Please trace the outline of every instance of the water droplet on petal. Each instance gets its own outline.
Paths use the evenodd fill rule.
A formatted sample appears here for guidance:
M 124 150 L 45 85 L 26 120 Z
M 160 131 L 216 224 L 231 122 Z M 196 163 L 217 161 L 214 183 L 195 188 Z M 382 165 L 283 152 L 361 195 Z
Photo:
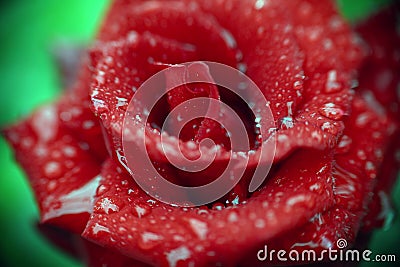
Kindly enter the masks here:
M 61 176 L 62 174 L 62 169 L 59 163 L 54 161 L 49 161 L 44 167 L 44 173 L 47 177 L 52 178 L 57 178 Z
M 247 69 L 247 64 L 243 63 L 238 63 L 237 66 L 237 68 L 240 72 L 245 73 L 246 73 Z
M 202 215 L 202 214 L 207 215 L 209 214 L 209 209 L 205 206 L 201 206 L 197 208 L 197 214 Z
M 111 199 L 107 198 L 103 198 L 100 203 L 100 205 L 103 211 L 107 214 L 109 214 L 117 212 L 120 210 L 119 206 L 116 205 Z
M 189 259 L 191 255 L 191 252 L 184 246 L 182 246 L 178 248 L 170 251 L 171 252 L 166 253 L 166 257 L 170 267 L 176 267 L 178 262 L 181 261 L 183 261 Z
M 97 235 L 99 232 L 103 232 L 110 233 L 110 232 L 109 228 L 104 226 L 97 223 L 94 224 L 96 225 L 92 228 L 93 234 Z
M 257 11 L 258 10 L 262 9 L 265 5 L 265 0 L 256 0 L 254 7 Z
M 325 91 L 328 93 L 334 93 L 339 91 L 342 89 L 340 85 L 341 84 L 337 82 L 337 74 L 336 70 L 332 70 L 328 72 L 328 75 L 325 87 Z
M 180 113 L 177 117 L 177 121 L 180 122 L 184 121 L 183 120 L 183 118 L 181 114 Z
M 366 156 L 365 152 L 362 150 L 358 150 L 357 153 L 358 158 L 362 160 L 366 160 L 367 157 Z
M 149 206 L 145 205 L 136 205 L 135 207 L 134 205 L 133 212 L 132 210 L 133 215 L 139 218 L 145 217 L 151 213 L 151 208 Z
M 336 104 L 330 103 L 328 103 L 323 106 L 325 107 L 320 108 L 319 111 L 320 114 L 330 119 L 337 120 L 341 119 L 344 115 L 344 111 L 340 108 L 335 105 Z
M 127 105 L 128 104 L 128 100 L 125 98 L 116 97 L 117 101 L 117 105 L 115 106 L 120 107 L 122 107 Z
M 376 178 L 377 172 L 375 165 L 372 162 L 368 161 L 365 164 L 365 170 L 367 175 L 371 178 Z
M 283 129 L 287 129 L 292 128 L 294 127 L 293 118 L 291 117 L 286 117 L 282 118 L 281 124 L 281 128 Z
M 105 185 L 101 185 L 97 188 L 96 195 L 97 195 L 99 196 L 105 193 L 108 189 Z
M 219 210 L 219 211 L 224 209 L 226 207 L 221 203 L 217 203 L 219 202 L 215 203 L 214 203 L 212 207 L 213 210 Z
M 342 154 L 346 153 L 350 150 L 352 142 L 352 140 L 349 136 L 345 135 L 343 135 L 340 140 L 337 146 L 336 151 L 338 153 Z
M 265 227 L 265 221 L 261 219 L 257 219 L 254 224 L 255 224 L 255 227 L 261 229 Z
M 206 237 L 208 232 L 208 228 L 206 223 L 202 221 L 192 218 L 188 220 L 192 231 L 201 239 L 204 240 Z
M 150 232 L 145 232 L 141 234 L 141 238 L 138 241 L 138 243 L 139 247 L 145 250 L 147 250 L 153 248 L 159 244 L 163 239 L 163 237 L 157 234 Z
M 124 227 L 121 226 L 119 227 L 117 232 L 122 235 L 125 235 L 127 233 L 127 229 Z
M 234 212 L 231 212 L 228 216 L 228 221 L 231 222 L 237 222 L 239 219 L 237 213 L 233 211 Z
M 295 81 L 293 85 L 293 88 L 296 90 L 302 89 L 302 82 L 300 81 Z
M 332 134 L 335 135 L 338 133 L 338 130 L 336 126 L 329 122 L 325 122 L 321 127 L 322 130 L 324 131 Z
M 47 184 L 47 192 L 51 192 L 54 191 L 54 190 L 57 186 L 57 181 L 53 180 L 51 182 L 50 180 Z

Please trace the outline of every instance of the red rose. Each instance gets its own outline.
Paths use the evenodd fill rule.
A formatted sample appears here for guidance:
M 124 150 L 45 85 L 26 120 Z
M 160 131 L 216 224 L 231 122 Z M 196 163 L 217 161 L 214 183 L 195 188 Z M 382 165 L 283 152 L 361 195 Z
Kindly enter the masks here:
M 370 45 L 371 55 L 342 19 L 331 1 L 298 0 L 264 1 L 221 0 L 149 1 L 115 0 L 95 41 L 81 65 L 77 81 L 57 102 L 38 110 L 28 118 L 5 131 L 6 137 L 14 147 L 17 159 L 27 173 L 38 202 L 43 224 L 52 225 L 83 237 L 79 246 L 90 266 L 228 266 L 270 265 L 256 257 L 266 244 L 269 249 L 298 250 L 312 249 L 317 252 L 353 244 L 364 219 L 369 218 L 367 226 L 376 225 L 372 219 L 380 210 L 377 199 L 386 197 L 398 167 L 394 154 L 398 145 L 398 100 L 392 103 L 381 92 L 393 92 L 399 81 L 399 57 L 391 61 L 399 50 L 399 38 L 393 26 L 382 32 L 378 22 L 371 35 L 368 26 L 360 27 L 360 33 Z M 137 183 L 149 168 L 136 163 L 148 157 L 153 168 L 169 182 L 183 186 L 201 186 L 217 180 L 229 165 L 230 155 L 234 160 L 234 167 L 243 166 L 239 182 L 227 193 L 211 203 L 195 208 L 199 196 L 171 193 L 172 198 L 189 200 L 183 206 L 167 204 L 163 197 L 149 195 Z M 268 103 L 258 102 L 257 90 L 252 87 L 245 89 L 245 94 L 255 99 L 254 103 L 245 102 L 224 87 L 214 84 L 216 77 L 205 61 L 218 62 L 238 69 L 252 79 Z M 183 128 L 175 135 L 161 128 L 169 113 L 183 104 L 200 98 L 208 100 L 207 113 L 223 119 L 196 118 L 183 125 L 179 116 L 172 116 L 170 129 Z M 143 98 L 133 102 L 148 79 L 163 69 L 165 94 L 152 109 Z M 185 156 L 206 161 L 215 156 L 210 166 L 198 172 L 187 171 L 193 164 L 174 166 L 162 148 L 162 139 L 166 136 L 172 158 L 181 149 Z M 236 112 L 245 130 L 248 146 L 231 142 L 231 131 L 221 125 L 239 127 L 224 105 Z M 269 171 L 269 162 L 273 166 L 261 186 L 254 192 L 247 191 L 257 170 Z M 392 14 L 374 19 L 389 24 L 394 26 Z M 144 147 L 134 152 L 126 147 L 126 141 L 138 146 L 143 141 Z M 271 162 L 262 156 L 271 149 L 276 149 Z M 359 89 L 353 90 L 358 69 L 360 73 Z M 188 118 L 196 111 L 186 105 Z M 199 146 L 204 140 L 212 140 L 212 145 Z M 146 183 L 149 189 L 159 184 L 155 181 Z M 140 109 L 147 121 L 134 112 Z M 276 148 L 269 145 L 270 140 L 276 140 Z M 382 82 L 383 77 L 390 76 L 390 82 Z M 199 83 L 183 84 L 200 78 Z M 379 54 L 383 47 L 389 53 Z

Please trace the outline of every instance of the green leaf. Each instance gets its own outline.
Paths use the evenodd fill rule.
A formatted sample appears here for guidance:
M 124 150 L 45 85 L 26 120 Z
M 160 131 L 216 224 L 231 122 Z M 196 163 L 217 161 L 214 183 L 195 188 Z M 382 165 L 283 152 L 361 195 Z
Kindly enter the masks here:
M 337 0 L 338 4 L 343 16 L 351 22 L 356 22 L 364 19 L 368 17 L 369 15 L 374 13 L 381 9 L 381 8 L 390 4 L 391 0 Z

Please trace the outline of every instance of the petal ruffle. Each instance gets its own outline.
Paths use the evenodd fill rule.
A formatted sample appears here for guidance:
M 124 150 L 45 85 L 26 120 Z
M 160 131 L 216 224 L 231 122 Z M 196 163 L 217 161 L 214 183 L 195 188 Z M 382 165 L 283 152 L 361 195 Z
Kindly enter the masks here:
M 5 136 L 12 145 L 15 151 L 17 161 L 21 164 L 29 179 L 39 205 L 41 220 L 75 232 L 80 233 L 85 226 L 90 213 L 93 207 L 93 199 L 99 180 L 96 176 L 100 173 L 100 165 L 96 157 L 90 152 L 87 144 L 77 139 L 64 126 L 60 118 L 59 107 L 56 103 L 41 108 L 28 118 L 21 122 L 5 130 Z

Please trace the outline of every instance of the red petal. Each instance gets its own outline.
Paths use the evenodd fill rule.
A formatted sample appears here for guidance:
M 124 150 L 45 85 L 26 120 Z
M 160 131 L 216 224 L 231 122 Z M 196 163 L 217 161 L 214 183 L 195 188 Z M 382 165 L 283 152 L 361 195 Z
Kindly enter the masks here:
M 126 38 L 122 38 L 118 41 L 98 45 L 91 53 L 92 63 L 96 68 L 93 74 L 92 91 L 91 95 L 92 103 L 92 108 L 95 114 L 100 117 L 102 124 L 106 131 L 113 157 L 118 158 L 116 154 L 118 151 L 122 151 L 121 145 L 122 127 L 123 121 L 128 103 L 137 89 L 143 82 L 162 68 L 158 63 L 168 62 L 173 64 L 182 61 L 186 61 L 194 59 L 196 52 L 190 45 L 166 39 L 160 36 L 148 33 L 139 34 L 135 32 L 131 32 Z M 160 116 L 164 116 L 164 112 L 160 111 Z M 151 54 L 151 60 L 148 59 Z
M 83 251 L 85 262 L 88 267 L 102 267 L 106 266 L 119 267 L 149 267 L 149 265 L 132 259 L 110 249 L 104 248 L 85 240 L 81 240 L 81 249 Z
M 398 19 L 398 13 L 400 10 L 400 6 L 398 3 L 382 11 L 376 15 L 370 18 L 365 22 L 357 26 L 356 30 L 367 44 L 369 49 L 369 54 L 364 63 L 360 71 L 360 75 L 359 86 L 362 91 L 372 91 L 376 98 L 387 110 L 394 118 L 399 119 L 400 99 L 399 89 L 400 79 L 400 34 L 397 27 Z
M 39 109 L 30 117 L 24 121 L 7 129 L 4 134 L 14 148 L 17 160 L 27 174 L 39 205 L 42 222 L 46 222 L 80 233 L 85 225 L 92 207 L 91 198 L 94 194 L 97 180 L 93 178 L 99 173 L 99 166 L 97 161 L 88 150 L 86 146 L 81 143 L 64 128 L 58 116 L 58 105 L 51 105 Z
M 99 123 L 99 119 L 94 116 L 89 107 L 90 101 L 89 92 L 90 86 L 91 74 L 88 67 L 88 59 L 84 58 L 79 69 L 79 76 L 77 80 L 73 85 L 58 102 L 58 111 L 61 122 L 68 131 L 76 138 L 89 147 L 89 149 L 96 158 L 101 162 L 106 158 L 107 154 L 106 148 L 103 140 L 101 127 Z
M 349 247 L 353 243 L 366 214 L 368 204 L 371 199 L 370 193 L 375 187 L 377 170 L 382 167 L 382 155 L 376 151 L 384 151 L 390 143 L 390 138 L 393 134 L 393 123 L 386 114 L 378 112 L 360 96 L 356 96 L 352 108 L 352 115 L 345 121 L 346 126 L 345 131 L 337 147 L 333 169 L 335 204 L 331 209 L 322 213 L 316 213 L 312 219 L 302 227 L 286 233 L 269 242 L 268 248 L 277 250 L 281 249 L 302 251 L 311 249 L 319 253 L 324 249 L 338 249 L 336 242 L 340 239 L 346 239 Z M 253 252 L 248 258 L 256 264 L 257 260 L 255 256 L 257 252 Z
M 367 97 L 372 100 L 375 98 L 381 104 L 374 103 L 377 101 L 371 101 L 371 105 L 379 109 L 380 105 L 391 117 L 399 123 L 400 93 L 399 95 L 400 81 L 400 34 L 397 28 L 398 20 L 399 4 L 397 3 L 382 11 L 357 27 L 357 31 L 369 46 L 369 55 L 366 59 L 360 73 L 360 88 Z M 400 139 L 397 137 L 400 135 L 399 124 L 398 125 L 397 132 L 393 134 L 390 147 L 387 151 L 377 151 L 384 156 L 383 164 L 377 175 L 377 186 L 374 191 L 373 199 L 370 204 L 369 209 L 369 213 L 365 220 L 364 230 L 369 232 L 372 228 L 382 226 L 386 219 L 390 219 L 392 210 L 391 205 L 391 201 L 389 196 L 397 179 L 400 167 L 400 160 L 398 154 L 400 150 Z
M 236 62 L 236 46 L 229 33 L 223 30 L 213 16 L 207 14 L 202 12 L 197 3 L 191 2 L 189 5 L 180 1 L 154 1 L 150 2 L 144 1 L 116 1 L 109 13 L 99 33 L 98 40 L 105 41 L 117 40 L 133 31 L 140 33 L 149 32 L 156 35 L 183 43 L 188 43 L 194 45 L 199 57 L 203 60 L 222 62 L 233 66 Z
M 279 125 L 278 132 L 277 161 L 295 149 L 301 147 L 309 147 L 321 149 L 334 146 L 343 129 L 343 115 L 347 112 L 351 98 L 350 91 L 351 69 L 358 65 L 361 55 L 360 50 L 352 40 L 350 29 L 340 18 L 332 4 L 303 1 L 268 2 L 261 8 L 244 1 L 223 1 L 217 2 L 199 1 L 195 4 L 158 1 L 142 2 L 117 1 L 110 13 L 99 36 L 99 40 L 113 40 L 110 44 L 120 46 L 121 42 L 119 38 L 135 30 L 138 34 L 139 43 L 144 41 L 140 33 L 148 31 L 166 38 L 170 44 L 178 43 L 189 43 L 195 47 L 195 59 L 211 60 L 232 64 L 230 55 L 239 48 L 243 56 L 239 68 L 247 66 L 246 72 L 256 83 L 270 102 L 270 107 Z M 122 155 L 121 141 L 121 126 L 124 112 L 116 112 L 116 97 L 123 98 L 129 101 L 133 94 L 132 87 L 138 87 L 144 79 L 154 73 L 152 69 L 148 69 L 147 55 L 153 60 L 170 63 L 186 61 L 182 54 L 171 53 L 171 49 L 165 43 L 163 47 L 164 56 L 170 56 L 170 60 L 156 60 L 153 55 L 158 56 L 149 46 L 141 51 L 138 45 L 128 42 L 122 43 L 122 52 L 129 48 L 133 52 L 140 53 L 143 63 L 131 61 L 127 62 L 115 55 L 117 49 L 103 49 L 103 55 L 99 57 L 101 64 L 97 66 L 97 72 L 105 75 L 99 79 L 105 81 L 104 85 L 92 84 L 93 92 L 101 92 L 93 103 L 98 106 L 95 110 L 102 119 L 114 149 Z M 107 55 L 119 61 L 127 70 L 112 72 L 114 65 L 106 62 Z M 327 52 L 316 45 L 328 39 L 334 49 Z M 326 105 L 333 106 L 341 115 L 326 113 Z M 314 39 L 307 37 L 313 28 L 317 33 Z M 301 13 L 299 6 L 305 6 L 306 13 Z M 236 11 L 248 10 L 248 16 Z M 137 74 L 137 70 L 144 70 L 145 75 Z M 137 81 L 129 80 L 131 76 L 136 76 Z M 207 36 L 208 43 L 204 43 L 205 38 L 201 36 Z M 114 80 L 127 81 L 119 84 Z M 154 144 L 159 138 L 154 135 Z M 303 70 L 303 61 L 305 57 L 306 62 Z M 194 28 L 198 34 L 192 35 Z M 215 22 L 212 26 L 208 21 Z M 107 91 L 107 97 L 102 90 Z M 114 121 L 109 120 L 114 116 Z
M 248 67 L 246 74 L 256 82 L 271 103 L 270 107 L 276 117 L 283 125 L 278 133 L 285 136 L 292 137 L 286 146 L 278 143 L 277 152 L 277 159 L 281 158 L 293 149 L 305 146 L 319 148 L 333 147 L 342 130 L 341 117 L 333 119 L 329 116 L 320 116 L 318 124 L 314 124 L 316 115 L 326 104 L 331 103 L 347 112 L 350 103 L 349 90 L 352 69 L 358 66 L 361 56 L 361 51 L 355 42 L 349 26 L 342 20 L 337 12 L 333 2 L 309 1 L 269 1 L 259 5 L 243 1 L 222 1 L 212 4 L 204 2 L 203 8 L 215 16 L 222 26 L 226 27 L 238 41 L 238 47 L 243 52 L 244 60 Z M 325 123 L 330 124 L 332 129 L 331 133 L 319 133 L 317 139 L 315 131 L 320 132 L 328 127 L 321 127 Z M 324 48 L 319 45 L 325 41 L 329 42 L 332 46 Z M 310 38 L 313 29 L 315 31 L 314 38 Z M 249 15 L 244 15 L 242 10 L 246 10 Z M 315 87 L 313 83 L 318 83 L 322 86 Z M 231 16 L 224 16 L 227 12 Z M 306 79 L 303 85 L 304 75 Z
M 211 99 L 220 100 L 218 89 L 208 69 L 207 65 L 199 63 L 193 63 L 187 66 L 182 65 L 174 66 L 166 70 L 166 88 L 168 90 L 168 101 L 171 110 L 188 100 L 199 97 L 207 97 Z M 215 144 L 221 145 L 228 150 L 230 149 L 230 142 L 226 135 L 226 131 L 222 128 L 220 124 L 213 120 L 208 118 L 199 118 L 189 122 L 183 118 L 181 114 L 178 114 L 177 119 L 173 118 L 169 126 L 178 129 L 182 128 L 182 132 L 179 134 L 179 138 L 185 141 L 190 140 L 200 143 L 204 138 L 210 138 L 214 140 Z M 217 117 L 221 110 L 220 106 L 210 102 L 207 112 L 207 115 L 211 117 Z M 195 75 L 192 73 L 196 73 L 198 78 L 208 82 L 191 84 L 187 84 L 187 75 Z M 185 106 L 179 110 L 185 111 L 193 106 Z M 176 84 L 185 84 L 175 88 Z
M 221 210 L 195 209 L 176 208 L 153 200 L 136 186 L 128 175 L 120 173 L 121 169 L 109 161 L 105 166 L 102 173 L 103 178 L 99 189 L 94 212 L 83 235 L 90 240 L 103 246 L 110 246 L 125 254 L 138 260 L 159 266 L 167 266 L 173 259 L 173 255 L 181 255 L 174 260 L 192 261 L 200 265 L 221 261 L 225 266 L 229 266 L 238 261 L 248 249 L 269 240 L 275 236 L 306 222 L 316 213 L 321 212 L 330 206 L 333 200 L 332 183 L 330 178 L 332 157 L 308 151 L 304 153 L 298 153 L 286 161 L 277 172 L 257 194 L 248 200 L 248 203 L 238 205 L 234 208 L 228 208 Z M 319 183 L 319 188 L 315 191 L 312 186 Z M 118 224 L 113 223 L 114 219 Z
M 308 74 L 325 73 L 330 70 L 345 71 L 352 71 L 359 67 L 360 60 L 362 57 L 363 52 L 360 46 L 360 42 L 356 37 L 349 25 L 345 22 L 338 11 L 334 1 L 304 0 L 296 1 L 286 0 L 288 9 L 293 19 L 294 30 L 300 46 L 304 53 L 306 58 L 305 66 L 306 76 L 312 76 Z
M 394 212 L 392 200 L 390 196 L 399 173 L 400 165 L 399 155 L 400 145 L 400 140 L 398 137 L 400 133 L 398 129 L 392 136 L 389 149 L 384 153 L 382 165 L 377 174 L 377 184 L 373 191 L 373 196 L 368 208 L 368 213 L 363 222 L 363 226 L 362 230 L 365 232 L 371 232 L 374 228 L 387 227 L 392 223 Z

